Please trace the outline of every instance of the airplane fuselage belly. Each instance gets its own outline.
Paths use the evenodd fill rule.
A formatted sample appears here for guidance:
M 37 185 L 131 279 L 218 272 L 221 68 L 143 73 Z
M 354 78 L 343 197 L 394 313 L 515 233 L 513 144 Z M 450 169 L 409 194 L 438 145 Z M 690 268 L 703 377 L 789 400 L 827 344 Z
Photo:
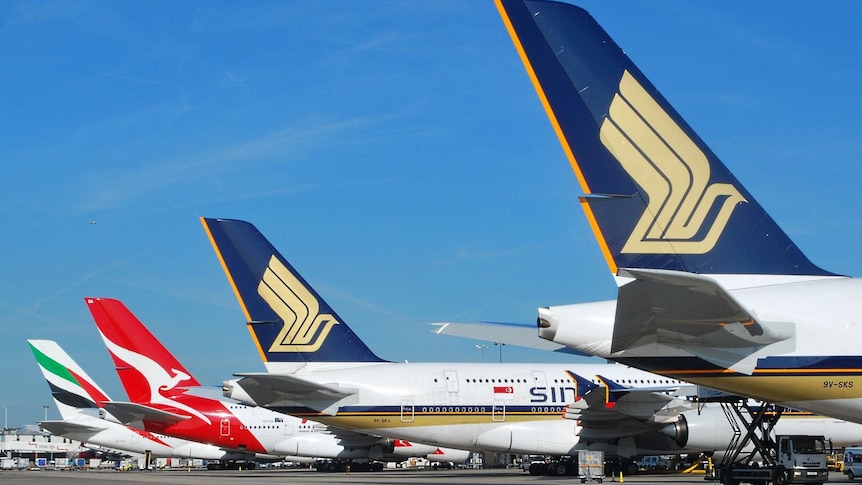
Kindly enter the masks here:
M 65 436 L 81 441 L 111 449 L 119 449 L 124 451 L 143 454 L 148 451 L 156 457 L 172 457 L 210 459 L 220 459 L 226 456 L 225 451 L 213 446 L 173 438 L 166 436 L 157 436 L 145 431 L 134 430 L 118 424 L 102 421 L 101 426 L 108 425 L 108 428 L 88 436 L 84 435 L 77 437 L 70 433 Z
M 435 425 L 401 425 L 389 426 L 390 423 L 382 422 L 373 427 L 353 428 L 372 434 L 392 438 L 476 451 L 489 451 L 533 454 L 544 453 L 562 455 L 570 454 L 574 450 L 578 441 L 575 422 L 570 420 L 563 420 L 559 413 L 554 421 L 542 421 L 530 420 L 506 422 L 502 424 L 490 423 Z M 342 427 L 357 426 L 357 420 L 338 416 L 330 417 L 320 417 L 314 418 L 324 423 Z M 387 421 L 386 417 L 378 421 Z

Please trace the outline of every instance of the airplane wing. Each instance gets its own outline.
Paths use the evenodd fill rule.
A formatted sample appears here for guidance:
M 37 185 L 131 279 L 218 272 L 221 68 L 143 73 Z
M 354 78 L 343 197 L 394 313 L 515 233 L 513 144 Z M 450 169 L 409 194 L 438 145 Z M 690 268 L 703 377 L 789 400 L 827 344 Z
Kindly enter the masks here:
M 107 428 L 107 426 L 101 427 L 78 423 L 71 421 L 58 420 L 60 421 L 41 421 L 38 423 L 41 429 L 46 430 L 55 435 L 61 436 L 74 433 L 97 433 Z
M 104 409 L 110 413 L 122 423 L 127 425 L 147 421 L 166 423 L 176 423 L 190 419 L 191 417 L 161 410 L 148 406 L 140 404 L 128 402 L 109 401 L 104 403 Z
M 673 389 L 650 390 L 623 386 L 597 375 L 603 385 L 597 385 L 579 375 L 569 372 L 577 384 L 578 394 L 582 396 L 574 402 L 567 405 L 563 414 L 564 418 L 580 420 L 581 429 L 579 435 L 582 441 L 611 441 L 624 437 L 651 431 L 658 431 L 666 425 L 677 420 L 680 413 L 693 409 L 694 405 L 690 402 L 665 393 L 679 390 Z
M 338 439 L 340 444 L 348 448 L 368 447 L 379 444 L 385 440 L 379 436 L 369 434 L 337 426 L 329 425 L 320 425 L 322 427 L 314 429 L 333 435 Z
M 793 323 L 777 322 L 762 322 L 714 279 L 706 276 L 678 271 L 643 269 L 621 269 L 620 275 L 635 279 L 619 288 L 613 338 L 611 351 L 632 355 L 638 347 L 666 346 L 684 349 L 722 367 L 749 374 L 753 371 L 759 350 L 777 343 L 791 344 L 795 333 Z
M 431 332 L 438 335 L 447 335 L 473 339 L 486 342 L 500 343 L 529 348 L 582 355 L 589 355 L 539 337 L 537 331 L 536 324 L 485 322 L 439 322 L 430 324 L 439 327 Z
M 356 394 L 357 390 L 343 388 L 335 384 L 323 384 L 307 380 L 294 375 L 263 373 L 234 374 L 241 379 L 237 382 L 253 401 L 259 406 L 270 407 L 302 405 L 323 412 L 328 412 L 332 410 L 334 404 L 345 398 Z
M 579 434 L 581 440 L 586 442 L 599 441 L 610 441 L 651 431 L 659 431 L 668 424 L 676 421 L 682 412 L 692 410 L 694 405 L 686 401 L 680 399 L 653 393 L 631 393 L 621 398 L 615 403 L 610 404 L 604 400 L 604 388 L 599 388 L 588 393 L 580 400 L 567 405 L 563 414 L 564 418 L 579 420 L 581 427 Z

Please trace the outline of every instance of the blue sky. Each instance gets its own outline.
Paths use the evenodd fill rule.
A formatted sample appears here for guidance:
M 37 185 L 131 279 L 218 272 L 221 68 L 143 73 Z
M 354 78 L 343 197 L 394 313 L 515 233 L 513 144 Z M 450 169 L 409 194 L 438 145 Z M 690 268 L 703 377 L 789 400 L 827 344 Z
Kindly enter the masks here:
M 10 427 L 41 420 L 44 404 L 51 404 L 49 418 L 59 418 L 25 339 L 56 339 L 117 400 L 125 397 L 83 301 L 85 295 L 121 298 L 204 383 L 217 384 L 234 372 L 263 371 L 234 297 L 198 222 L 200 216 L 238 218 L 253 221 L 380 357 L 401 361 L 481 361 L 474 342 L 430 335 L 428 322 L 450 320 L 534 321 L 536 307 L 614 298 L 615 286 L 577 204 L 578 186 L 491 0 L 419 2 L 7 2 L 0 5 L 0 40 L 6 47 L 2 77 L 0 211 L 5 227 L 0 243 L 0 347 L 4 364 L 0 404 L 7 404 Z M 858 188 L 861 120 L 860 3 L 762 2 L 644 2 L 609 0 L 582 2 L 815 263 L 851 276 L 862 273 Z M 575 358 L 505 347 L 504 361 L 571 361 Z

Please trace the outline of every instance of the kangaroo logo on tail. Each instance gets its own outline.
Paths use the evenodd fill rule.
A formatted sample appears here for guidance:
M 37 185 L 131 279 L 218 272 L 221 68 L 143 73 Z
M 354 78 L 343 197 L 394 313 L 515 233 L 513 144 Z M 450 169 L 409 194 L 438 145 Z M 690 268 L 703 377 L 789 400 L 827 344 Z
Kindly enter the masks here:
M 600 136 L 602 142 L 632 178 L 648 195 L 649 203 L 622 249 L 622 253 L 661 254 L 705 254 L 715 246 L 737 204 L 747 201 L 733 185 L 725 183 L 708 184 L 710 177 L 710 166 L 706 155 L 660 106 L 628 71 L 624 71 L 616 94 L 610 106 L 608 116 L 601 125 Z M 722 204 L 705 234 L 701 233 L 713 208 L 718 203 Z
M 333 326 L 341 323 L 331 314 L 321 314 L 319 302 L 308 290 L 276 257 L 272 256 L 257 288 L 259 295 L 284 322 L 281 330 L 271 346 L 268 352 L 315 352 L 322 346 Z
M 99 330 L 109 351 L 115 358 L 126 363 L 138 371 L 146 380 L 150 388 L 149 403 L 171 406 L 184 411 L 199 418 L 208 424 L 212 423 L 205 415 L 192 407 L 173 399 L 170 395 L 166 396 L 162 392 L 173 391 L 178 384 L 193 379 L 190 375 L 182 371 L 175 369 L 168 371 L 155 361 L 143 355 L 124 348 L 109 339 Z

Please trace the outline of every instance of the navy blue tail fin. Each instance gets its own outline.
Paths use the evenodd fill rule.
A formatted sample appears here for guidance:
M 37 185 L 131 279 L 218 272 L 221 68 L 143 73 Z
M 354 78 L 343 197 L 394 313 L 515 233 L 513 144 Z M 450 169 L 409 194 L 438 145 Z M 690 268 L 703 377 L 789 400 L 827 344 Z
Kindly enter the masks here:
M 531 0 L 496 0 L 496 4 L 586 196 L 580 200 L 611 270 L 616 273 L 619 268 L 653 268 L 709 274 L 832 275 L 813 265 L 590 15 L 584 10 L 568 4 Z
M 316 363 L 370 363 L 383 361 L 373 353 L 259 231 L 251 223 L 235 220 L 201 218 L 202 223 L 247 318 L 249 331 L 265 363 L 292 363 L 306 365 Z

